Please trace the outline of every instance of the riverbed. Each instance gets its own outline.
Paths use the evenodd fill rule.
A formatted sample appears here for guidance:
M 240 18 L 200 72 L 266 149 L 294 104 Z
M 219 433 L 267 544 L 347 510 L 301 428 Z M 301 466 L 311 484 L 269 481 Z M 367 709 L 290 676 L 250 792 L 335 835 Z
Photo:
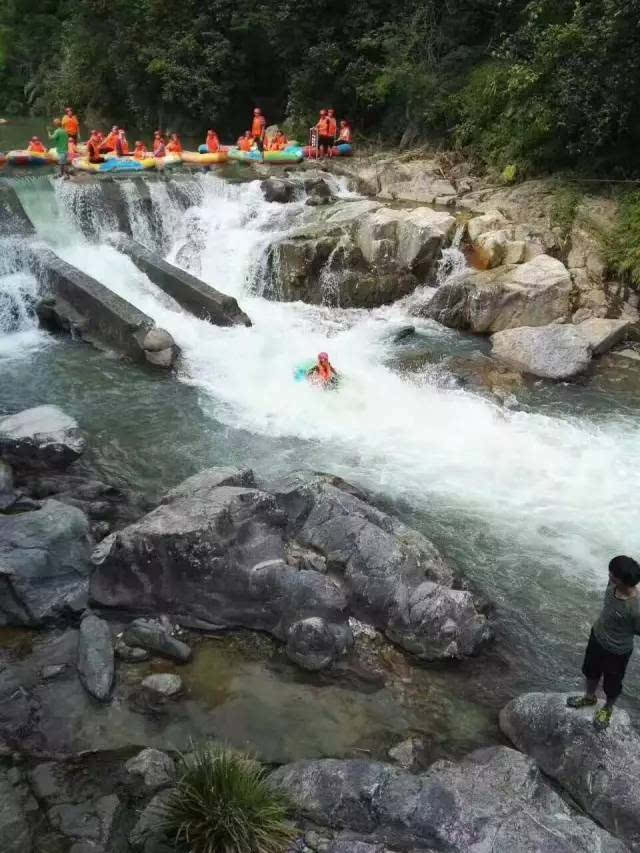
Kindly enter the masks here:
M 217 328 L 186 314 L 104 239 L 114 222 L 97 222 L 98 240 L 83 237 L 80 217 L 91 214 L 91 182 L 60 182 L 49 176 L 15 179 L 16 189 L 41 239 L 64 258 L 126 298 L 170 331 L 183 352 L 177 377 L 166 377 L 90 349 L 85 344 L 44 334 L 29 315 L 6 322 L 0 341 L 0 411 L 7 412 L 42 403 L 55 403 L 76 417 L 88 436 L 91 463 L 107 477 L 156 499 L 168 488 L 208 464 L 251 466 L 262 481 L 298 468 L 329 471 L 370 490 L 378 501 L 433 540 L 474 589 L 495 605 L 496 644 L 482 656 L 450 669 L 415 667 L 414 683 L 451 693 L 452 703 L 442 703 L 440 716 L 417 710 L 404 731 L 418 729 L 422 712 L 427 730 L 445 729 L 452 746 L 483 744 L 498 734 L 487 720 L 515 692 L 539 689 L 572 689 L 578 685 L 582 650 L 606 584 L 608 560 L 617 553 L 640 553 L 640 408 L 636 363 L 619 364 L 573 384 L 532 383 L 516 390 L 508 408 L 487 395 L 462 388 L 442 362 L 449 356 L 486 352 L 486 342 L 408 315 L 407 302 L 369 311 L 266 301 L 261 295 L 267 247 L 310 215 L 302 202 L 283 205 L 265 203 L 257 181 L 236 182 L 211 173 L 196 176 L 191 207 L 185 214 L 174 202 L 166 180 L 150 181 L 155 226 L 139 214 L 130 226 L 140 242 L 161 242 L 164 255 L 235 297 L 254 322 L 252 328 Z M 325 396 L 292 380 L 294 365 L 324 349 L 347 379 L 338 393 Z M 251 662 L 247 706 L 264 694 L 264 702 L 293 701 L 285 686 L 255 673 L 263 664 Z M 31 295 L 38 286 L 23 270 L 5 266 L 0 272 L 0 292 Z M 331 682 L 301 679 L 295 701 L 311 708 L 318 692 L 327 691 L 327 708 L 334 702 Z M 640 714 L 640 670 L 631 662 L 624 702 L 637 719 Z M 374 728 L 376 744 L 385 743 L 384 727 L 396 734 L 386 710 Z M 393 334 L 409 323 L 416 326 L 416 335 L 398 343 Z M 345 204 L 355 199 L 343 183 L 335 185 Z M 380 691 L 380 710 L 393 700 Z M 456 718 L 465 736 L 456 739 Z M 460 713 L 477 705 L 478 715 Z M 313 725 L 303 714 L 301 727 Z

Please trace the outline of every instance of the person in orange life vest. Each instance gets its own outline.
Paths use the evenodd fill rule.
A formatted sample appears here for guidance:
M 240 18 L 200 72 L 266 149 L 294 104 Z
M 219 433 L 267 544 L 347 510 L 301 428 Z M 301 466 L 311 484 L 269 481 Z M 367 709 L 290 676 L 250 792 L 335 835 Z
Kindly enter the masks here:
M 258 150 L 262 151 L 264 146 L 264 139 L 266 127 L 266 120 L 259 108 L 255 108 L 254 111 L 251 129 L 251 135 L 257 146 Z
M 166 156 L 166 149 L 165 145 L 164 140 L 160 133 L 157 131 L 154 135 L 153 148 L 153 155 L 157 158 L 161 158 Z
M 114 151 L 116 148 L 116 143 L 118 136 L 118 126 L 113 126 L 110 132 L 104 139 L 101 144 L 101 148 L 100 149 L 102 153 L 106 153 Z
M 101 146 L 103 141 L 101 138 L 102 135 L 96 130 L 92 130 L 87 145 L 88 158 L 89 162 L 98 164 L 104 162 L 104 157 L 101 156 Z
M 307 376 L 310 381 L 323 387 L 335 386 L 338 382 L 339 376 L 337 372 L 330 363 L 328 354 L 322 351 L 318 356 L 317 364 L 308 372 Z
M 166 147 L 167 152 L 175 154 L 181 154 L 183 150 L 179 137 L 176 133 L 171 133 L 170 141 Z
M 210 129 L 207 133 L 206 144 L 208 151 L 212 153 L 219 151 L 220 145 L 219 138 L 217 134 L 214 130 Z
M 133 154 L 134 158 L 138 160 L 142 160 L 148 158 L 149 154 L 147 149 L 145 145 L 142 141 L 136 141 L 134 150 Z
M 72 160 L 79 156 L 78 146 L 76 141 L 71 137 L 69 137 L 69 144 L 68 151 L 69 159 Z
M 77 117 L 70 106 L 65 109 L 65 114 L 61 120 L 62 126 L 68 134 L 70 140 L 72 140 L 77 143 L 79 134 L 79 121 Z
M 330 120 L 328 116 L 327 110 L 320 110 L 320 117 L 316 127 L 318 138 L 318 147 L 320 156 L 325 156 L 330 155 L 330 150 L 333 143 L 330 133 Z
M 335 110 L 332 108 L 328 110 L 329 131 L 329 135 L 332 139 L 332 145 L 334 144 L 338 133 L 337 126 L 337 121 L 335 115 Z
M 116 153 L 118 157 L 124 157 L 129 155 L 129 147 L 125 132 L 123 128 L 120 128 L 117 135 L 115 147 Z
M 353 139 L 353 135 L 352 130 L 349 124 L 346 120 L 340 120 L 340 132 L 337 140 L 338 144 L 352 144 Z
M 238 141 L 238 145 L 239 149 L 243 151 L 248 152 L 252 150 L 254 145 L 254 139 L 252 136 L 251 131 L 247 130 L 244 135 Z
M 27 150 L 33 153 L 39 153 L 43 154 L 46 153 L 46 148 L 42 142 L 37 136 L 33 136 L 30 141 Z
M 288 140 L 286 136 L 282 130 L 278 130 L 272 142 L 271 146 L 271 150 L 277 151 L 281 151 L 285 150 L 288 144 Z

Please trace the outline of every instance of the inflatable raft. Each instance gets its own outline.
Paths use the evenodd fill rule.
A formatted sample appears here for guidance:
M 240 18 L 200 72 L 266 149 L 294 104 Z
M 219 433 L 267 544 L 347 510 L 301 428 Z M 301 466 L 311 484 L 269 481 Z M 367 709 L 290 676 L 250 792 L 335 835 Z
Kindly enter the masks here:
M 206 150 L 197 152 L 189 151 L 183 151 L 181 155 L 182 162 L 191 165 L 197 165 L 204 166 L 224 163 L 228 161 L 229 157 L 228 153 L 225 151 L 210 152 Z
M 26 150 L 13 150 L 6 153 L 6 160 L 9 165 L 22 167 L 46 165 L 52 163 L 48 152 L 41 153 L 37 152 L 33 152 Z
M 303 149 L 299 147 L 294 147 L 288 148 L 283 151 L 266 151 L 262 152 L 255 150 L 247 152 L 241 150 L 236 147 L 231 147 L 228 153 L 229 159 L 247 162 L 260 162 L 290 164 L 301 162 L 304 157 Z
M 179 154 L 170 154 L 162 158 L 158 158 L 150 157 L 140 160 L 130 157 L 116 158 L 118 157 L 111 157 L 102 163 L 91 163 L 87 158 L 78 158 L 74 159 L 72 164 L 75 169 L 96 173 L 129 172 L 136 172 L 155 168 L 162 169 L 168 166 L 176 165 L 181 162 Z
M 345 156 L 352 156 L 353 152 L 353 146 L 350 144 L 342 143 L 339 145 L 332 147 L 331 152 L 332 156 L 336 157 Z M 304 153 L 304 156 L 309 159 L 315 159 L 318 155 L 318 149 L 307 146 L 303 149 Z

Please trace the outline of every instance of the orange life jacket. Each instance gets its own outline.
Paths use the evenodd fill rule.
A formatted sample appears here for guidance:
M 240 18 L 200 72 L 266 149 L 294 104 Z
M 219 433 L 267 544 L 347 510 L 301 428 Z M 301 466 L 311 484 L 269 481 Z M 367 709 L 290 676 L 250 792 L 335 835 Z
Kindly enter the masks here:
M 335 137 L 337 133 L 337 122 L 335 118 L 331 117 L 327 117 L 328 127 L 328 131 L 327 136 Z
M 262 138 L 263 137 L 266 125 L 266 119 L 262 115 L 253 117 L 251 133 L 254 138 L 258 137 Z
M 338 141 L 339 142 L 347 144 L 351 144 L 352 140 L 352 132 L 350 127 L 346 126 L 340 130 L 340 135 Z
M 286 149 L 288 142 L 287 138 L 283 136 L 284 137 L 276 137 L 273 142 L 272 146 L 272 150 L 282 151 Z
M 166 148 L 170 152 L 176 154 L 181 154 L 183 150 L 182 146 L 179 140 L 174 141 L 170 141 Z
M 253 139 L 244 137 L 240 139 L 238 148 L 243 151 L 251 151 L 253 144 Z
M 211 134 L 207 134 L 206 145 L 209 152 L 217 152 L 220 146 L 219 139 L 216 133 Z
M 321 117 L 316 126 L 318 131 L 319 135 L 324 136 L 330 136 L 330 119 L 327 117 Z
M 45 153 L 46 151 L 44 146 L 41 142 L 30 142 L 27 150 L 34 153 Z
M 134 158 L 140 160 L 145 159 L 149 156 L 145 145 L 135 146 L 134 153 Z
M 104 151 L 111 151 L 115 150 L 116 146 L 116 142 L 118 135 L 114 132 L 110 132 L 104 139 L 101 143 L 101 149 Z
M 88 154 L 89 162 L 94 163 L 98 163 L 102 161 L 100 154 L 100 147 L 101 143 L 99 138 L 95 138 L 91 137 L 87 144 L 87 150 Z
M 63 127 L 69 135 L 77 136 L 79 131 L 79 123 L 77 118 L 75 115 L 69 116 L 65 114 L 62 118 L 61 122 Z
M 161 158 L 166 157 L 166 150 L 165 145 L 163 141 L 159 141 L 155 140 L 154 143 L 153 153 L 154 157 Z

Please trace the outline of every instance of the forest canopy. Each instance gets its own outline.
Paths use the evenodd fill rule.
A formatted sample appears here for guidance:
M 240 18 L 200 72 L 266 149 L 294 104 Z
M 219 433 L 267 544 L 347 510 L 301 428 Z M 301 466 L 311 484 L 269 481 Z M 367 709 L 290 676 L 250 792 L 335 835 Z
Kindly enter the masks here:
M 332 106 L 352 120 L 360 135 L 388 143 L 437 143 L 459 148 L 499 168 L 511 163 L 529 171 L 570 167 L 613 175 L 637 173 L 640 133 L 640 0 L 305 0 L 180 0 L 37 0 L 5 0 L 0 6 L 0 111 L 9 114 L 49 114 L 71 103 L 87 121 L 197 130 L 213 125 L 230 138 L 244 130 L 251 107 L 261 105 L 270 121 L 287 118 L 291 128 L 307 128 L 321 106 Z

